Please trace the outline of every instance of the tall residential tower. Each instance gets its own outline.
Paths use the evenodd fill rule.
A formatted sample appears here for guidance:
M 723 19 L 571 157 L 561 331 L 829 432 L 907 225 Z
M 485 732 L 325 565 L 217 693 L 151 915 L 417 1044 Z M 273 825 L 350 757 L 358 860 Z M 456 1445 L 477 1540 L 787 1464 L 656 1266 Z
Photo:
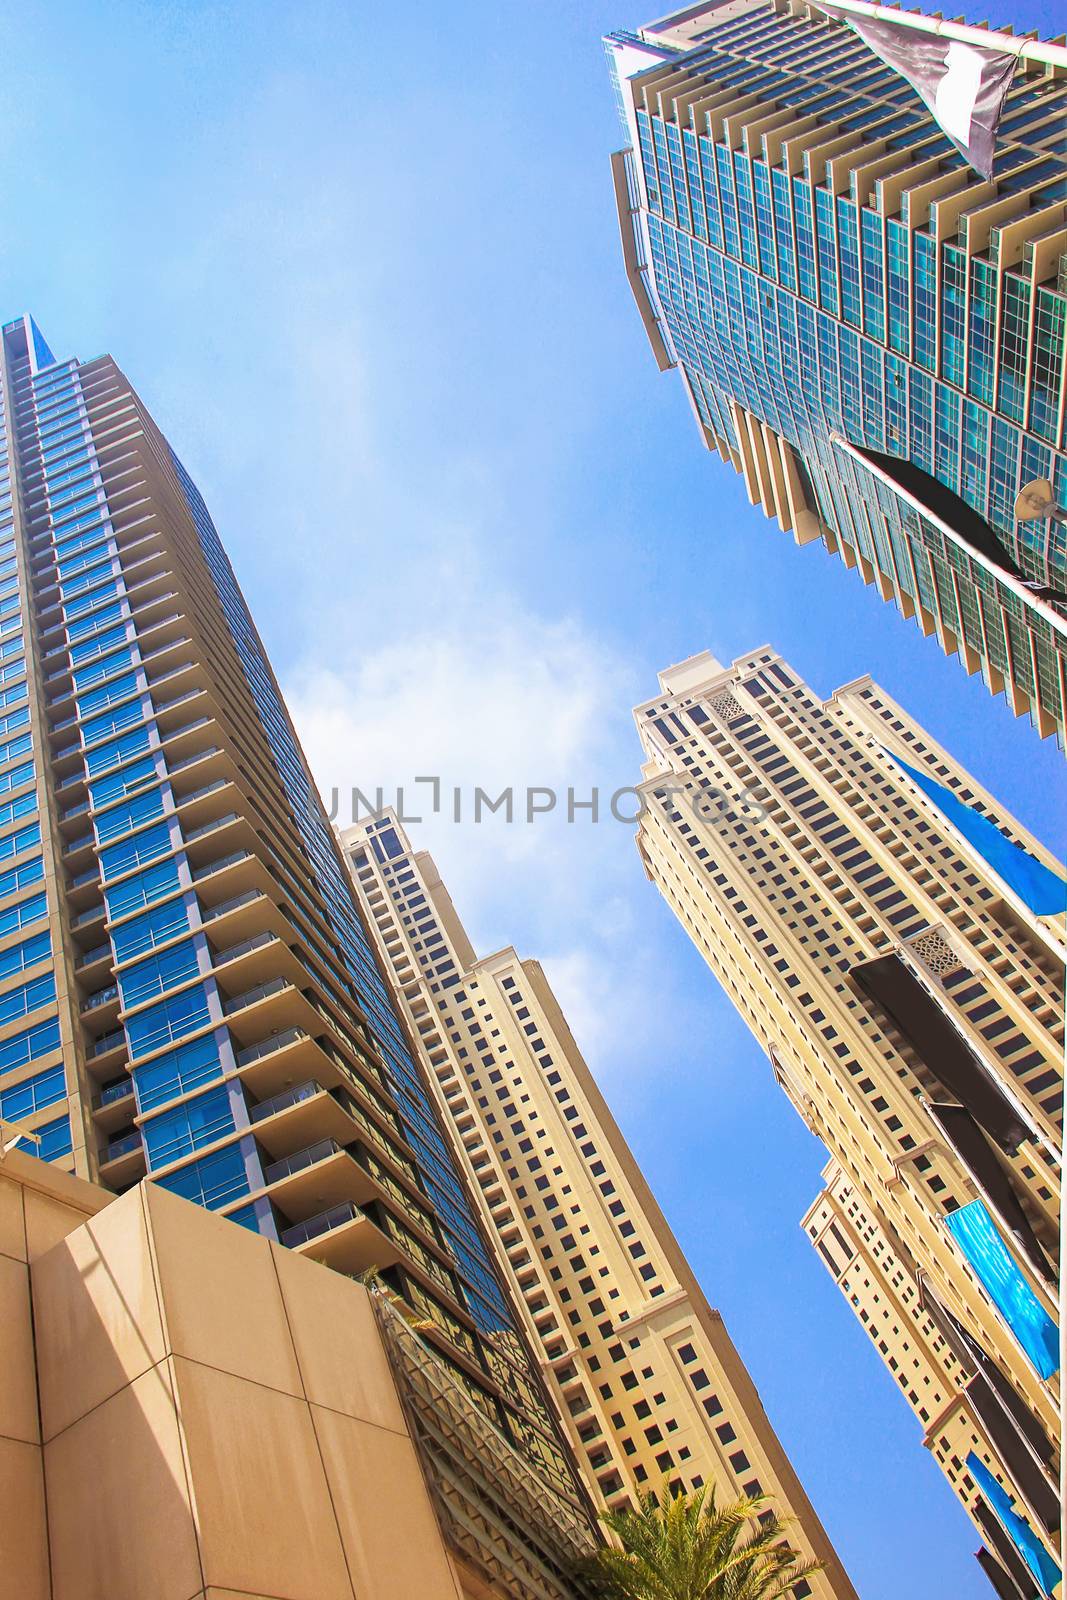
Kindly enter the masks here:
M 828 1190 L 808 1220 L 811 1233 L 924 1425 L 927 1440 L 984 1536 L 999 1492 L 1015 1504 L 1027 1538 L 1052 1558 L 1058 1521 L 1058 1231 L 1063 1092 L 1063 881 L 1053 859 L 916 723 L 868 679 L 822 700 L 768 648 L 724 667 L 705 653 L 661 674 L 659 695 L 635 712 L 646 757 L 638 845 L 644 865 L 767 1053 L 777 1081 L 834 1159 Z
M 344 843 L 364 914 L 375 930 L 379 952 L 458 1142 L 511 1282 L 584 1475 L 597 1499 L 610 1507 L 625 1504 L 641 1487 L 656 1488 L 664 1474 L 687 1489 L 714 1484 L 721 1500 L 766 1491 L 779 1511 L 796 1519 L 796 1543 L 825 1570 L 794 1585 L 793 1596 L 850 1597 L 855 1593 L 764 1412 L 758 1394 L 717 1312 L 709 1307 L 597 1087 L 538 962 L 521 959 L 512 947 L 478 958 L 429 854 L 414 851 L 394 813 L 346 830 Z
M 201 495 L 112 358 L 56 362 L 29 317 L 3 326 L 1 370 L 4 487 L 0 512 L 0 1117 L 24 1124 L 39 1155 L 119 1193 L 144 1177 L 351 1276 L 374 1269 L 423 1326 L 437 1381 L 485 1424 L 484 1468 L 440 1469 L 441 1505 L 455 1509 L 456 1541 L 482 1566 L 533 1563 L 540 1587 L 504 1593 L 562 1596 L 561 1574 L 589 1523 L 545 1391 L 490 1254 L 452 1148 L 384 984 L 344 864 L 255 629 Z M 532 1497 L 551 1513 L 488 1512 L 508 1476 L 492 1463 L 498 1443 L 513 1451 L 540 1486 Z M 447 1463 L 449 1442 L 427 1437 L 428 1454 Z
M 1067 48 L 944 23 L 941 44 L 983 41 L 1018 57 L 999 127 L 992 181 L 979 178 L 915 93 L 846 23 L 805 0 L 715 0 L 606 41 L 629 147 L 612 158 L 626 269 L 660 368 L 678 367 L 706 446 L 743 475 L 748 496 L 800 544 L 819 542 L 1009 702 L 1041 731 L 1063 739 L 1067 690 L 1067 459 L 1064 454 L 1067 293 Z M 1048 479 L 1055 515 L 1015 517 L 1020 488 Z M 932 20 L 896 13 L 904 44 L 920 50 Z M 849 15 L 863 18 L 863 0 L 848 0 Z

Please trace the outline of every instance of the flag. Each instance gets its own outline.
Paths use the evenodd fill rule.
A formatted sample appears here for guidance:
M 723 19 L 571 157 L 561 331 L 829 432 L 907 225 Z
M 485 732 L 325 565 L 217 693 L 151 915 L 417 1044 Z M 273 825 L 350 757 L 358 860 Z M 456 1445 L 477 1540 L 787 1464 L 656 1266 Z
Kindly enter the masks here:
M 1001 831 L 991 819 L 981 814 L 951 791 L 905 761 L 896 752 L 885 749 L 896 763 L 942 812 L 946 818 L 983 858 L 1009 888 L 1038 916 L 1062 915 L 1067 909 L 1067 882 Z
M 818 0 L 819 8 L 833 18 L 846 22 L 884 63 L 898 73 L 914 88 L 942 129 L 978 173 L 987 180 L 992 178 L 995 137 L 1004 100 L 1012 80 L 1018 58 L 1013 53 L 910 27 L 904 17 L 899 22 L 839 10 L 834 4 Z

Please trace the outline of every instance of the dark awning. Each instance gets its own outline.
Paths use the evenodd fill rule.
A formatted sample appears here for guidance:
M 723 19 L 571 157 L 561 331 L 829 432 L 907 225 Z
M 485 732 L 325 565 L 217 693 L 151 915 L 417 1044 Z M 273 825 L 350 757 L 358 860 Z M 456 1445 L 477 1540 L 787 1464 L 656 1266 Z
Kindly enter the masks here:
M 1055 1449 L 1040 1422 L 977 1340 L 965 1330 L 933 1293 L 924 1274 L 921 1286 L 923 1305 L 965 1366 L 973 1369 L 965 1390 L 992 1444 L 1021 1493 L 1050 1534 L 1058 1531 L 1060 1520 L 1059 1496 L 1054 1465 Z
M 1021 1142 L 1031 1137 L 1029 1130 L 950 1020 L 898 955 L 889 955 L 852 967 L 851 974 L 864 992 L 878 1004 L 919 1054 L 927 1068 L 948 1092 L 971 1112 L 978 1124 L 1009 1154 L 1014 1154 Z
M 902 489 L 912 500 L 929 509 L 930 513 L 986 559 L 1032 589 L 1037 596 L 1063 604 L 1067 598 L 1060 590 L 1034 578 L 1022 569 L 1000 534 L 971 506 L 951 489 L 908 458 L 883 454 L 854 444 L 857 454 L 867 459 Z
M 1048 1282 L 1055 1282 L 1055 1274 L 1023 1208 L 1007 1173 L 971 1113 L 961 1106 L 932 1103 L 928 1109 L 944 1130 L 947 1138 L 1035 1269 Z
M 981 1530 L 986 1543 L 994 1553 L 997 1560 L 1016 1586 L 1016 1594 L 1026 1600 L 1042 1600 L 1033 1575 L 991 1509 L 979 1497 L 973 1509 L 973 1515 Z
M 996 1594 L 1000 1600 L 1038 1600 L 1037 1592 L 1031 1581 L 1027 1588 L 1020 1588 L 1013 1578 L 987 1548 L 983 1547 L 975 1554 L 978 1562 Z

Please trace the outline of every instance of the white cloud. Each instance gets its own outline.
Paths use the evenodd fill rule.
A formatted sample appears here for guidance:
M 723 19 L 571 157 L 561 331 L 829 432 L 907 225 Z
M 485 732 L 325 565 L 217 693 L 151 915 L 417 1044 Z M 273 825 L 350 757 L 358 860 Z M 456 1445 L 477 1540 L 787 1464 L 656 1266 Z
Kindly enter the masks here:
M 339 821 L 350 821 L 353 784 L 371 799 L 380 786 L 387 804 L 403 789 L 406 812 L 424 820 L 407 828 L 415 846 L 431 850 L 479 954 L 513 943 L 522 955 L 541 959 L 582 1048 L 606 1078 L 639 1069 L 643 1029 L 651 1027 L 641 985 L 654 982 L 641 936 L 639 897 L 647 890 L 636 858 L 631 827 L 610 817 L 609 797 L 638 777 L 639 749 L 628 711 L 635 692 L 628 669 L 614 652 L 572 620 L 549 621 L 512 599 L 473 584 L 466 605 L 439 607 L 440 622 L 364 651 L 345 674 L 319 655 L 303 660 L 286 687 L 286 696 L 324 798 L 339 790 Z M 472 820 L 475 787 L 494 797 L 510 786 L 515 796 L 514 821 L 501 812 Z M 526 823 L 525 796 L 533 788 L 553 790 L 557 808 Z M 566 791 L 586 800 L 595 787 L 600 793 L 600 821 L 581 809 L 568 821 Z M 413 782 L 423 774 L 441 779 L 441 811 L 433 816 L 431 789 Z M 453 820 L 453 792 L 461 794 L 461 821 Z

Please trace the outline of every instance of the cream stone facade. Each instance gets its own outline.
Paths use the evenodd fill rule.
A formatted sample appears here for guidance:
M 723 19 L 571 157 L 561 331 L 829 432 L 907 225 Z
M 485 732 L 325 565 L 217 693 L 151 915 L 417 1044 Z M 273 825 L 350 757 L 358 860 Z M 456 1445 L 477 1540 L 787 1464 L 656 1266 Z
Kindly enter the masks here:
M 979 1363 L 963 1329 L 942 1315 L 939 1321 L 907 1267 L 903 1247 L 868 1210 L 835 1161 L 824 1170 L 826 1185 L 802 1221 L 821 1258 L 921 1424 L 923 1444 L 933 1455 L 990 1551 L 983 1553 L 1005 1570 L 1020 1594 L 1027 1594 L 1030 1577 L 993 1513 L 976 1494 L 966 1463 L 973 1451 L 998 1478 L 1011 1477 L 997 1446 L 1004 1448 L 1014 1471 L 1024 1476 L 1028 1495 L 1053 1519 L 1056 1495 L 1048 1479 L 1040 1435 L 1035 1431 L 1026 1439 L 1030 1458 L 1019 1449 L 1020 1440 L 1006 1431 L 1005 1404 L 1011 1400 L 993 1365 Z
M 1056 861 L 874 683 L 864 678 L 823 701 L 768 647 L 725 667 L 705 652 L 660 675 L 660 694 L 634 712 L 645 752 L 638 848 L 646 868 L 767 1053 L 777 1080 L 832 1156 L 859 1209 L 888 1240 L 911 1297 L 959 1346 L 962 1366 L 944 1400 L 987 1371 L 995 1388 L 985 1426 L 996 1431 L 995 1474 L 1051 1553 L 1056 1547 L 1059 1430 L 1055 1346 L 1062 1107 L 1063 921 L 1035 916 L 901 764 L 942 786 L 1054 872 Z M 998 1263 L 1049 1347 L 1034 1360 L 974 1248 L 957 1231 L 967 1206 L 984 1222 Z M 979 1522 L 991 1512 L 964 1471 L 953 1484 Z M 834 1185 L 820 1203 L 823 1235 L 835 1203 Z
M 580 1554 L 583 1542 L 543 1499 L 534 1473 L 500 1435 L 472 1432 L 463 1397 L 441 1363 L 387 1300 L 339 1274 L 146 1182 L 119 1198 L 17 1151 L 0 1163 L 0 1499 L 4 1507 L 0 1593 L 8 1600 L 367 1600 L 536 1600 L 577 1593 L 553 1577 L 545 1557 Z M 442 1446 L 429 1447 L 420 1390 L 436 1383 L 432 1422 L 471 1476 L 496 1478 L 469 1498 L 440 1468 Z M 545 1523 L 524 1569 L 512 1559 L 519 1545 L 499 1514 L 504 1501 L 513 1520 Z M 494 1579 L 495 1562 L 509 1566 L 507 1578 Z
M 687 1489 L 713 1482 L 722 1498 L 764 1490 L 783 1514 L 794 1517 L 796 1541 L 826 1569 L 795 1586 L 795 1596 L 850 1597 L 855 1593 L 776 1435 L 718 1312 L 710 1308 L 588 1069 L 541 967 L 509 948 L 478 958 L 430 855 L 415 851 L 393 812 L 345 831 L 343 841 L 365 918 L 376 931 L 379 954 L 450 1122 L 518 1302 L 586 1481 L 602 1504 L 621 1506 L 641 1487 L 657 1487 L 664 1474 Z

